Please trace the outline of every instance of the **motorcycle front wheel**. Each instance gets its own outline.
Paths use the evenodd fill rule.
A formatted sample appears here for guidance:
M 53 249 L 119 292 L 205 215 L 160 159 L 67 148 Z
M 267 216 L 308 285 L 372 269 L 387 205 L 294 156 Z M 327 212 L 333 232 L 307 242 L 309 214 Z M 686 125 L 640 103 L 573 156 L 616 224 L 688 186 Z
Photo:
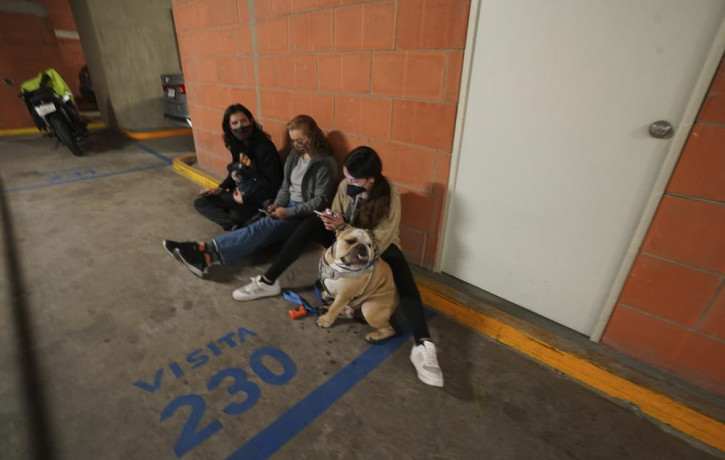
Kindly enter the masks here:
M 82 156 L 83 152 L 77 142 L 71 128 L 65 118 L 59 113 L 55 113 L 48 115 L 47 120 L 55 134 L 61 143 L 65 145 L 71 152 L 74 156 Z

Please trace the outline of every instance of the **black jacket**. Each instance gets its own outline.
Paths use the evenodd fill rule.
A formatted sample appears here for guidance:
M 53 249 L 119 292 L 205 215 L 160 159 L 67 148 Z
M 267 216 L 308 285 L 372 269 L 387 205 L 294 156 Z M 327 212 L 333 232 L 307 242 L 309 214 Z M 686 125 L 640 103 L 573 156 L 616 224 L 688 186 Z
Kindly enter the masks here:
M 266 201 L 274 198 L 282 182 L 282 171 L 281 162 L 275 145 L 262 131 L 255 129 L 250 139 L 245 141 L 240 141 L 233 137 L 227 148 L 231 151 L 233 162 L 226 167 L 230 173 L 227 177 L 218 187 L 231 192 L 237 185 L 231 176 L 232 169 L 239 161 L 243 152 L 251 160 L 251 165 L 242 165 L 241 174 L 243 178 L 239 188 L 243 195 L 244 202 L 257 206 Z

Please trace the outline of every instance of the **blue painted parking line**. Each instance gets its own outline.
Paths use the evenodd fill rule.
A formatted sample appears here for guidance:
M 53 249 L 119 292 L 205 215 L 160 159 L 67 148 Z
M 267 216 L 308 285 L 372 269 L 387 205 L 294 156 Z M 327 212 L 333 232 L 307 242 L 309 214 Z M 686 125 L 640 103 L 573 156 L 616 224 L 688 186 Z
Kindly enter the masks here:
M 388 340 L 385 344 L 372 346 L 281 416 L 266 428 L 260 432 L 227 458 L 227 460 L 258 460 L 267 459 L 305 428 L 384 361 L 388 357 L 398 350 L 410 337 L 410 332 L 406 331 Z M 434 312 L 426 308 L 426 319 L 436 316 Z
M 44 183 L 7 189 L 4 193 L 9 194 L 27 190 L 38 189 L 82 181 L 96 180 L 102 178 L 126 174 L 162 168 L 169 166 L 166 164 L 155 164 L 149 166 L 136 168 L 114 172 L 92 175 L 94 176 L 75 177 L 64 180 L 54 180 Z
M 71 176 L 67 179 L 60 179 L 61 175 L 57 173 L 53 172 L 46 175 L 46 182 L 32 185 L 18 187 L 5 190 L 4 193 L 9 194 L 16 193 L 22 191 L 45 188 L 60 185 L 82 181 L 95 180 L 108 177 L 138 172 L 156 169 L 172 165 L 173 161 L 164 155 L 140 143 L 134 143 L 137 147 L 146 152 L 163 161 L 163 164 L 156 164 L 144 167 L 133 168 L 126 170 L 98 174 L 93 170 L 92 174 L 84 175 L 89 169 L 87 168 L 73 172 L 64 171 L 63 174 Z
M 165 162 L 167 165 L 171 165 L 173 162 L 171 159 L 164 155 L 140 143 L 135 143 L 136 146 L 149 153 Z

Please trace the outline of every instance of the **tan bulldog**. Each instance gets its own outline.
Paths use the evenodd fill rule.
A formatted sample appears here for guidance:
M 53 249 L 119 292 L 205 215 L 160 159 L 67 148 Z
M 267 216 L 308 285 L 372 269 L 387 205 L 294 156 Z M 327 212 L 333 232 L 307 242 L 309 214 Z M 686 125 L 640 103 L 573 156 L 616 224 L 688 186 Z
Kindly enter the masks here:
M 367 334 L 365 339 L 373 344 L 396 334 L 390 323 L 390 317 L 397 306 L 399 301 L 398 294 L 390 267 L 387 263 L 378 257 L 378 248 L 372 232 L 348 226 L 336 234 L 336 241 L 321 256 L 319 266 L 319 275 L 322 286 L 322 295 L 324 300 L 332 302 L 327 312 L 317 319 L 317 325 L 324 328 L 332 326 L 339 315 L 344 312 L 346 317 L 352 318 L 357 310 L 361 310 L 364 318 L 376 331 Z

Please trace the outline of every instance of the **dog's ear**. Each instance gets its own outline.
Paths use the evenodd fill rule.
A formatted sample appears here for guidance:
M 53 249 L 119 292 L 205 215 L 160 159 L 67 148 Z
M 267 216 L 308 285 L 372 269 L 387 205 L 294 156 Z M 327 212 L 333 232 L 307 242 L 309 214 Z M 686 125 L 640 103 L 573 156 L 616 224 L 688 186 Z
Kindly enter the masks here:
M 335 237 L 338 238 L 342 233 L 351 228 L 349 225 L 345 224 L 346 225 L 343 225 L 339 228 L 335 230 Z

